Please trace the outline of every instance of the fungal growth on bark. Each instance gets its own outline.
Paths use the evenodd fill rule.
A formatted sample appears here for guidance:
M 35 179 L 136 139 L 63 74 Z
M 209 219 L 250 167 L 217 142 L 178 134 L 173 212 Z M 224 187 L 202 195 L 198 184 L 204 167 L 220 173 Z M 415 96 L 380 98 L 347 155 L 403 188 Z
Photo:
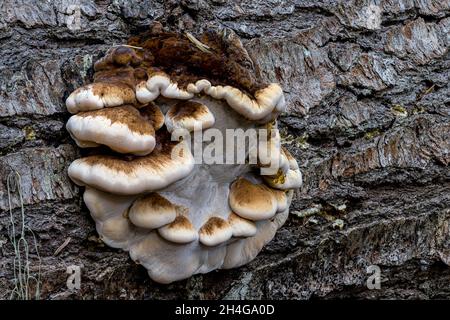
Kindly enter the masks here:
M 228 31 L 207 32 L 197 38 L 189 34 L 177 34 L 165 31 L 157 24 L 149 32 L 130 39 L 128 45 L 113 47 L 95 65 L 94 82 L 74 91 L 66 100 L 67 109 L 73 114 L 67 124 L 67 129 L 79 147 L 86 148 L 86 156 L 76 160 L 69 167 L 69 176 L 77 185 L 85 187 L 83 198 L 94 220 L 101 239 L 109 246 L 129 251 L 131 258 L 146 268 L 151 278 L 159 283 L 168 283 L 187 278 L 194 274 L 241 266 L 251 261 L 272 238 L 287 218 L 293 190 L 301 186 L 302 178 L 296 161 L 286 149 L 282 148 L 275 118 L 286 108 L 283 92 L 279 85 L 262 81 L 259 71 L 236 35 Z M 246 139 L 255 131 L 257 140 Z M 202 137 L 199 145 L 197 135 Z

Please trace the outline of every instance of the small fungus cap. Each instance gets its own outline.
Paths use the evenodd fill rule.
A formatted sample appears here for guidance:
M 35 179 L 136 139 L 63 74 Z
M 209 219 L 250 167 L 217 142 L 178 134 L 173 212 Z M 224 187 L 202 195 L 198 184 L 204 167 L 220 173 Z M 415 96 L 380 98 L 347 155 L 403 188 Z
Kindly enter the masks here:
M 199 232 L 199 239 L 201 243 L 207 246 L 215 246 L 228 240 L 233 236 L 233 230 L 230 224 L 225 220 L 219 217 L 211 217 L 201 228 Z
M 301 187 L 303 182 L 302 175 L 297 162 L 287 149 L 283 148 L 282 153 L 287 160 L 289 164 L 289 170 L 284 173 L 281 172 L 276 175 L 270 176 L 263 176 L 264 181 L 273 188 L 281 190 L 286 190 L 297 189 Z
M 89 186 L 101 190 L 115 194 L 132 195 L 159 190 L 182 178 L 187 177 L 194 167 L 194 159 L 188 147 L 183 141 L 179 142 L 173 142 L 164 140 L 159 142 L 153 152 L 146 156 L 138 157 L 128 157 L 108 155 L 95 155 L 75 160 L 69 167 L 68 171 L 69 175 L 74 182 L 80 185 Z
M 101 109 L 107 107 L 114 107 L 126 104 L 131 104 L 135 103 L 135 93 L 132 87 L 118 83 L 107 83 L 97 82 L 77 89 L 69 95 L 66 101 L 66 106 L 68 111 L 73 114 L 83 111 L 88 111 Z
M 138 155 L 145 155 L 150 153 L 154 148 L 156 144 L 155 131 L 151 123 L 140 115 L 139 111 L 131 106 L 123 106 L 121 107 L 111 108 L 85 112 L 81 112 L 71 117 L 66 126 L 68 131 L 80 147 L 90 143 L 95 145 L 100 144 L 108 146 L 113 150 L 122 153 L 130 153 Z
M 129 214 L 130 221 L 136 226 L 148 229 L 155 229 L 161 227 L 174 221 L 176 217 L 176 207 L 169 201 L 167 199 L 156 193 L 151 193 L 140 198 L 135 201 L 130 209 Z
M 228 223 L 231 225 L 233 237 L 249 237 L 254 236 L 257 232 L 257 228 L 254 222 L 250 221 L 239 216 L 234 213 L 231 213 L 228 219 Z
M 176 129 L 185 129 L 191 132 L 195 129 L 206 129 L 211 127 L 214 125 L 215 121 L 214 115 L 211 112 L 204 104 L 193 101 L 182 101 L 177 103 L 169 109 L 165 116 L 165 123 L 168 131 L 172 132 Z
M 159 234 L 165 239 L 171 242 L 183 244 L 184 243 L 189 243 L 194 241 L 198 239 L 198 235 L 197 231 L 194 227 L 191 222 L 187 217 L 183 215 L 178 215 L 172 223 L 158 229 Z
M 274 195 L 267 186 L 260 184 L 255 184 L 244 178 L 240 178 L 231 185 L 229 200 L 229 204 L 233 212 L 244 218 L 255 221 L 267 219 L 275 215 L 277 211 L 277 201 Z

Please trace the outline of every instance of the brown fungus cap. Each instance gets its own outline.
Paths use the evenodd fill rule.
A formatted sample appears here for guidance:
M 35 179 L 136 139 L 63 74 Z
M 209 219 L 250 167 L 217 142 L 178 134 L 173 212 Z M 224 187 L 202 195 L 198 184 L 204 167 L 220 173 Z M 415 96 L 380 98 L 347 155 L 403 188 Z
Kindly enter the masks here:
M 201 228 L 199 231 L 199 239 L 201 243 L 207 246 L 215 246 L 228 240 L 233 236 L 233 230 L 230 224 L 225 220 L 219 217 L 211 217 Z
M 66 101 L 67 110 L 71 113 L 76 113 L 82 111 L 87 111 L 130 104 L 136 105 L 135 90 L 135 84 L 138 82 L 137 75 L 142 74 L 145 76 L 145 71 L 135 68 L 140 65 L 142 60 L 136 54 L 134 49 L 124 46 L 119 46 L 109 50 L 104 57 L 95 63 L 94 83 L 86 85 L 77 89 L 69 95 Z
M 183 141 L 179 142 L 172 142 L 166 132 L 158 142 L 153 152 L 146 156 L 138 157 L 106 155 L 95 155 L 75 160 L 69 167 L 68 172 L 71 179 L 79 185 L 90 186 L 94 188 L 115 194 L 132 195 L 159 190 L 187 176 L 191 172 L 194 167 L 194 159 L 188 147 Z
M 225 100 L 230 107 L 248 119 L 260 122 L 268 122 L 284 110 L 286 105 L 281 87 L 277 84 L 264 82 L 239 39 L 230 30 L 208 31 L 200 36 L 199 40 L 190 34 L 166 32 L 157 26 L 150 31 L 129 40 L 130 46 L 123 46 L 111 49 L 95 66 L 94 83 L 78 89 L 70 95 L 66 101 L 67 109 L 72 113 L 116 106 L 126 103 L 138 105 L 137 101 L 142 104 L 153 101 L 161 95 L 167 98 L 187 100 L 198 94 L 204 93 L 215 99 Z
M 134 202 L 129 212 L 129 217 L 132 223 L 137 226 L 148 229 L 155 229 L 161 227 L 174 221 L 176 217 L 176 207 L 168 200 L 157 193 L 151 193 L 138 199 Z
M 158 229 L 159 234 L 165 239 L 171 242 L 178 243 L 189 243 L 194 241 L 198 239 L 198 235 L 197 231 L 194 227 L 191 222 L 187 217 L 183 215 L 179 215 L 173 222 L 165 226 Z
M 276 232 L 285 222 L 288 216 L 288 208 L 284 211 L 276 214 L 273 218 L 255 222 L 257 229 L 256 235 L 242 239 L 229 244 L 222 266 L 223 269 L 235 268 L 243 265 L 254 259 L 261 250 L 268 242 L 272 240 Z M 289 196 L 289 202 L 292 197 L 292 191 Z
M 165 116 L 165 123 L 168 131 L 172 132 L 176 129 L 185 129 L 191 132 L 197 129 L 206 129 L 212 127 L 214 124 L 215 120 L 214 116 L 211 112 L 206 105 L 193 101 L 180 101 L 170 108 L 167 112 Z
M 285 191 L 275 189 L 271 189 L 271 190 L 275 197 L 277 201 L 277 212 L 281 212 L 286 210 L 288 207 L 288 199 L 287 195 Z
M 251 220 L 263 220 L 274 216 L 277 211 L 277 201 L 274 195 L 268 187 L 262 184 L 255 184 L 244 178 L 240 178 L 231 185 L 229 197 L 229 204 L 232 210 L 241 217 Z
M 280 171 L 275 175 L 271 175 L 263 176 L 263 180 L 270 186 L 275 189 L 284 190 L 296 189 L 301 187 L 303 182 L 302 175 L 297 162 L 294 157 L 290 154 L 288 150 L 282 147 L 282 155 L 287 161 L 289 165 L 289 169 L 285 172 Z
M 134 89 L 120 82 L 96 82 L 77 89 L 66 99 L 66 107 L 70 113 L 77 113 L 81 111 L 87 111 L 101 109 L 107 107 L 114 107 L 126 104 L 133 104 L 136 102 Z
M 228 219 L 228 223 L 231 225 L 233 237 L 250 237 L 255 235 L 257 231 L 257 228 L 254 222 L 251 221 L 243 218 L 236 214 L 232 212 L 229 216 Z
M 108 146 L 113 150 L 122 153 L 130 153 L 138 155 L 144 155 L 148 154 L 154 149 L 156 142 L 155 135 L 155 131 L 151 123 L 142 116 L 137 109 L 132 106 L 121 106 L 123 107 L 109 108 L 92 111 L 82 112 L 72 116 L 67 123 L 66 128 L 77 143 L 81 147 L 88 145 L 93 146 L 100 144 Z

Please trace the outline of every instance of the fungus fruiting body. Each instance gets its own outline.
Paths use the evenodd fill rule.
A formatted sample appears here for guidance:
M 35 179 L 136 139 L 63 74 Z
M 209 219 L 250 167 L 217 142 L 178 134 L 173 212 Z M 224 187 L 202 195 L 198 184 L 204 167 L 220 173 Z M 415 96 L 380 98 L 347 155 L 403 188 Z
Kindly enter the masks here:
M 66 128 L 79 147 L 89 149 L 89 154 L 71 163 L 68 170 L 69 176 L 77 185 L 85 187 L 83 199 L 94 220 L 101 239 L 110 246 L 128 251 L 132 259 L 146 268 L 151 278 L 160 283 L 168 283 L 217 269 L 238 267 L 251 261 L 272 238 L 287 218 L 294 189 L 301 186 L 302 178 L 297 162 L 287 150 L 282 148 L 277 128 L 276 117 L 286 109 L 283 91 L 278 84 L 263 82 L 248 54 L 237 37 L 228 31 L 205 33 L 198 41 L 181 34 L 165 32 L 158 26 L 144 34 L 130 39 L 128 46 L 114 47 L 95 64 L 94 82 L 76 90 L 67 98 L 66 105 L 71 115 Z M 244 153 L 245 161 L 228 161 L 228 155 L 216 148 L 221 138 L 227 136 L 229 130 L 252 130 L 257 131 L 265 128 L 270 134 L 262 139 L 262 147 L 255 151 L 255 164 L 249 160 L 255 146 L 251 145 Z M 195 154 L 197 132 L 202 132 L 205 139 L 199 143 L 203 153 L 216 161 L 197 161 Z M 240 148 L 233 144 L 230 148 L 234 151 Z M 209 50 L 204 49 L 199 43 L 203 43 Z
M 138 110 L 131 106 L 120 106 L 122 107 L 111 108 L 92 111 L 82 112 L 72 116 L 67 123 L 66 127 L 72 137 L 80 147 L 95 147 L 101 144 L 109 147 L 113 150 L 122 153 L 130 153 L 138 155 L 145 155 L 150 153 L 155 146 L 155 131 L 152 124 L 146 119 L 140 115 Z

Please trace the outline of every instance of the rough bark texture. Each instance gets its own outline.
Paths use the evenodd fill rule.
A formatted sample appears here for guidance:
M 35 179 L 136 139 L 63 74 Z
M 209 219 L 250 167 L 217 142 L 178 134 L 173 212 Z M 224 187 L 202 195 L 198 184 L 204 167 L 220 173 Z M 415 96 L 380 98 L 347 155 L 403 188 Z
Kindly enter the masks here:
M 22 175 L 26 222 L 37 235 L 42 262 L 42 298 L 55 299 L 78 298 L 164 298 L 247 298 L 292 299 L 355 297 L 362 298 L 450 298 L 450 86 L 449 82 L 450 0 L 291 0 L 216 1 L 196 0 L 171 1 L 131 0 L 0 0 L 0 298 L 7 298 L 13 286 L 12 264 L 13 252 L 8 236 L 9 219 L 6 177 L 13 169 Z M 238 33 L 267 80 L 281 82 L 288 98 L 289 110 L 281 119 L 284 138 L 303 169 L 305 185 L 296 193 L 289 220 L 274 239 L 252 263 L 239 269 L 195 276 L 187 280 L 169 285 L 159 285 L 149 280 L 144 268 L 134 264 L 125 253 L 102 245 L 97 239 L 94 224 L 81 200 L 81 191 L 71 183 L 66 173 L 68 164 L 78 156 L 78 150 L 63 127 L 69 116 L 63 101 L 73 89 L 91 80 L 93 62 L 113 44 L 123 43 L 130 35 L 145 29 L 155 19 L 175 29 L 195 32 L 209 27 L 226 26 Z M 82 266 L 81 291 L 71 291 L 66 288 L 66 268 L 69 264 Z M 381 290 L 368 290 L 366 267 L 374 264 L 381 268 Z M 70 242 L 57 257 L 53 253 L 69 236 Z M 19 204 L 15 196 L 13 202 L 15 217 L 19 216 Z

